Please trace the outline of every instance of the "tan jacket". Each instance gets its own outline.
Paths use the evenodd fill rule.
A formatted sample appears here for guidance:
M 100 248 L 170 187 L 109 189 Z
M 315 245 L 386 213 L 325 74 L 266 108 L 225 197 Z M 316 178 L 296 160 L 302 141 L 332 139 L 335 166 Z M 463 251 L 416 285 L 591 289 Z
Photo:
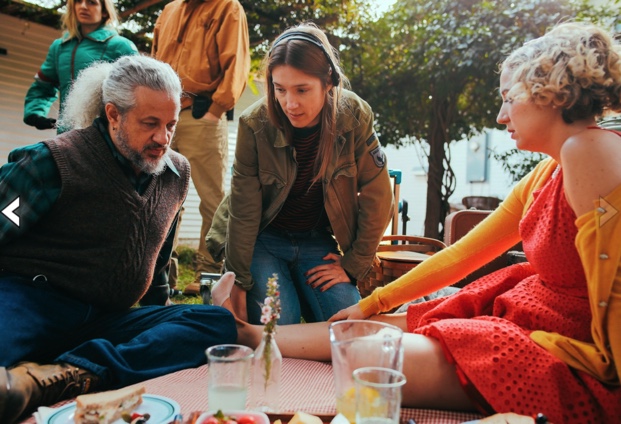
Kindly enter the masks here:
M 238 0 L 176 0 L 166 5 L 155 25 L 152 50 L 152 56 L 171 65 L 180 76 L 184 92 L 188 94 L 182 101 L 182 108 L 191 107 L 193 95 L 204 95 L 211 96 L 213 102 L 209 109 L 211 113 L 219 117 L 225 112 L 233 108 L 244 90 L 250 69 L 249 40 L 247 21 L 245 13 Z
M 369 105 L 352 92 L 344 91 L 342 99 L 344 106 L 337 116 L 338 136 L 335 145 L 337 152 L 323 180 L 324 204 L 334 235 L 343 253 L 341 265 L 353 278 L 362 279 L 371 268 L 377 247 L 391 217 L 393 198 L 386 161 L 373 128 L 374 116 Z M 231 192 L 222 202 L 217 210 L 207 237 L 207 246 L 215 260 L 221 260 L 224 253 L 226 270 L 235 272 L 240 285 L 249 291 L 254 283 L 250 273 L 250 265 L 257 236 L 276 216 L 285 202 L 296 176 L 295 150 L 288 143 L 283 133 L 270 124 L 264 98 L 246 110 L 240 117 Z

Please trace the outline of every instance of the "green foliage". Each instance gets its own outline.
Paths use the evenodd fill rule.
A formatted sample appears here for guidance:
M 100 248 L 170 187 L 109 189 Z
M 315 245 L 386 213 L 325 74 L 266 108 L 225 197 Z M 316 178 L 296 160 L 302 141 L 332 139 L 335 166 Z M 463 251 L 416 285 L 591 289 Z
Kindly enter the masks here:
M 58 6 L 48 9 L 31 3 L 21 2 L 20 3 L 7 0 L 0 0 L 0 12 L 5 14 L 29 21 L 56 28 L 60 28 L 61 24 L 61 13 L 57 10 Z
M 569 1 L 547 0 L 520 1 L 440 0 L 432 2 L 424 0 L 399 0 L 391 12 L 375 23 L 370 23 L 361 29 L 360 38 L 357 43 L 353 43 L 345 54 L 348 72 L 354 89 L 372 104 L 377 114 L 379 134 L 383 143 L 401 145 L 417 140 L 429 140 L 429 131 L 436 122 L 444 131 L 444 143 L 471 136 L 485 128 L 496 127 L 495 118 L 498 106 L 498 65 L 508 53 L 526 41 L 541 35 L 553 24 L 576 14 L 576 5 Z
M 196 254 L 196 250 L 194 248 L 184 245 L 179 245 L 176 250 L 178 255 L 178 260 L 180 264 L 191 266 L 194 264 Z
M 513 182 L 517 182 L 525 176 L 542 160 L 548 156 L 540 153 L 534 153 L 515 149 L 511 149 L 502 153 L 491 152 L 491 156 L 496 160 L 499 161 L 504 171 L 509 174 Z
M 414 142 L 429 143 L 429 170 L 425 236 L 438 237 L 440 225 L 449 209 L 448 200 L 455 188 L 455 179 L 451 169 L 448 146 L 451 142 L 472 136 L 488 128 L 494 128 L 499 101 L 498 91 L 498 65 L 507 54 L 526 41 L 539 36 L 556 23 L 569 19 L 589 20 L 598 17 L 613 20 L 619 0 L 609 2 L 607 10 L 599 9 L 581 0 L 527 0 L 523 1 L 505 0 L 490 1 L 482 0 L 398 0 L 390 12 L 376 22 L 367 22 L 360 28 L 358 37 L 351 37 L 343 54 L 346 71 L 350 77 L 353 89 L 369 102 L 376 113 L 378 136 L 383 144 L 403 145 Z

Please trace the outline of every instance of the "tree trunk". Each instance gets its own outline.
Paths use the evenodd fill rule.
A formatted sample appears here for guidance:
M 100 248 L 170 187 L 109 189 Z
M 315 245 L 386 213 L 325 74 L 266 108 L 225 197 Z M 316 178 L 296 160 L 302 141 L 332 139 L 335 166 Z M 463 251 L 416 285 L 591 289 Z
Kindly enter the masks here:
M 432 125 L 429 135 L 430 152 L 428 160 L 428 174 L 426 203 L 425 230 L 424 236 L 432 238 L 439 239 L 440 229 L 440 220 L 442 213 L 442 184 L 444 172 L 444 159 L 445 155 L 444 142 L 444 138 L 442 134 L 437 134 L 442 130 L 436 125 Z
M 446 170 L 445 165 L 450 168 L 446 155 L 446 147 L 449 142 L 447 129 L 453 119 L 456 103 L 449 97 L 436 95 L 433 99 L 432 115 L 430 119 L 430 126 L 427 140 L 430 146 L 430 151 L 428 159 L 428 180 L 425 225 L 425 236 L 437 239 L 441 239 L 443 233 L 442 228 L 445 217 L 448 212 L 448 199 L 454 189 L 454 183 L 446 187 L 443 195 L 443 188 Z

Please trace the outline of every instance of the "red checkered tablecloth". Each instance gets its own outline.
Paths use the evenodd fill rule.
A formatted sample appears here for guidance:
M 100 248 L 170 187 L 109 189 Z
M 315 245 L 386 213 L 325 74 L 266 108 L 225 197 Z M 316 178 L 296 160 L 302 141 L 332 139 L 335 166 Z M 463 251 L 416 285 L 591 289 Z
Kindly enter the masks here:
M 330 363 L 284 358 L 283 362 L 281 394 L 281 413 L 293 413 L 301 411 L 323 415 L 335 414 L 335 395 L 332 372 L 332 367 Z M 193 369 L 188 369 L 143 382 L 146 387 L 147 393 L 163 396 L 173 399 L 180 404 L 182 413 L 186 415 L 194 411 L 204 411 L 208 410 L 207 395 L 207 383 L 208 365 Z M 458 424 L 481 417 L 477 414 L 434 410 L 402 408 L 401 421 L 406 422 L 410 419 L 414 420 L 416 424 Z M 30 418 L 22 424 L 35 424 L 34 418 Z M 67 404 L 67 401 L 57 405 Z

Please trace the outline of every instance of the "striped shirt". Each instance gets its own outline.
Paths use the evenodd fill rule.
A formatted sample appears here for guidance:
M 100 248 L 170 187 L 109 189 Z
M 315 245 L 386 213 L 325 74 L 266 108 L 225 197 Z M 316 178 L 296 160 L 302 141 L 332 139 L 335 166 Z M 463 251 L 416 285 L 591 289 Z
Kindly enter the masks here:
M 298 165 L 296 178 L 289 194 L 282 208 L 270 225 L 277 230 L 295 232 L 306 232 L 316 228 L 323 228 L 329 225 L 324 206 L 323 186 L 320 180 L 311 185 L 315 172 L 315 161 L 317 157 L 321 127 L 318 125 L 311 128 L 294 129 L 292 144 L 295 150 L 295 159 Z

